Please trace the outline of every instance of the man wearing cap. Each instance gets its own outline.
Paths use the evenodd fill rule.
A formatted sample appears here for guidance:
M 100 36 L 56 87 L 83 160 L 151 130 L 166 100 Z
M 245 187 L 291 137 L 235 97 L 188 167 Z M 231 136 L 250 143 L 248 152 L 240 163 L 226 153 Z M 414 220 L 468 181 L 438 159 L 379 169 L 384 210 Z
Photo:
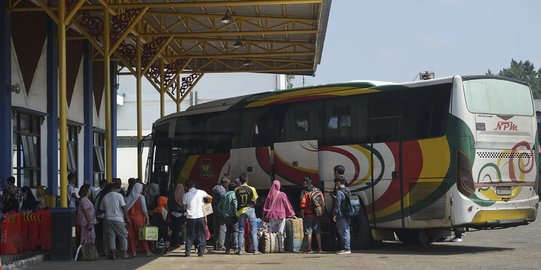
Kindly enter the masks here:
M 225 248 L 224 245 L 225 240 L 226 226 L 223 215 L 220 211 L 214 211 L 213 216 L 213 228 L 215 244 L 214 247 L 215 250 L 222 250 Z M 212 189 L 212 196 L 214 199 L 212 202 L 213 209 L 218 209 L 218 204 L 220 203 L 221 199 L 226 193 L 228 189 L 229 185 L 229 179 L 225 176 L 219 181 L 221 182 Z

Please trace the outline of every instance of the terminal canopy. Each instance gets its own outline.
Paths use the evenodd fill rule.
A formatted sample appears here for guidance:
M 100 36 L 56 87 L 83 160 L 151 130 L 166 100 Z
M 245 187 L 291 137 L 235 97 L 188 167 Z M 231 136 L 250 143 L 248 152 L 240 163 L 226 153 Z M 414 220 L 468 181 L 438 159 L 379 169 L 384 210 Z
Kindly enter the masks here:
M 120 65 L 134 70 L 138 62 L 136 58 L 137 38 L 142 51 L 140 62 L 146 75 L 159 74 L 156 69 L 176 70 L 181 69 L 181 73 L 250 72 L 313 75 L 320 61 L 331 2 L 331 0 L 257 0 L 250 1 L 228 0 L 66 0 L 66 14 L 69 21 L 68 40 L 83 39 L 92 41 L 95 59 L 99 59 L 104 53 L 104 14 L 109 14 L 110 22 L 110 46 L 111 58 L 119 60 Z M 44 11 L 54 20 L 59 0 L 11 0 L 10 7 L 11 12 Z

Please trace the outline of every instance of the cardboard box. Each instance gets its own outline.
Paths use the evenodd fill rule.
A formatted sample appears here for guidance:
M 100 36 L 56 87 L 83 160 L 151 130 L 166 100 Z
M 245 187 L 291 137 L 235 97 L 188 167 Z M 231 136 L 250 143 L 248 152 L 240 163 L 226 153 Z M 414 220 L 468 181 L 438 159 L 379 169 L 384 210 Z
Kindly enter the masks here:
M 154 226 L 147 226 L 140 228 L 138 234 L 139 232 L 138 238 L 139 240 L 154 241 L 158 241 L 158 227 Z

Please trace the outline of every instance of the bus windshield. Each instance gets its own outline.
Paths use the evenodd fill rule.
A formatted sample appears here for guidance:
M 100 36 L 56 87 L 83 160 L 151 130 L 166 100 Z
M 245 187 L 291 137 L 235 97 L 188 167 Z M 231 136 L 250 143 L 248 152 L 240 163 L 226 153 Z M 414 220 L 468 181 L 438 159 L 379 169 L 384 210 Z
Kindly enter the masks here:
M 465 80 L 463 83 L 467 107 L 470 112 L 475 113 L 495 114 L 504 115 L 512 115 L 533 116 L 533 110 L 532 97 L 528 86 L 514 82 L 496 79 L 475 79 L 473 80 Z

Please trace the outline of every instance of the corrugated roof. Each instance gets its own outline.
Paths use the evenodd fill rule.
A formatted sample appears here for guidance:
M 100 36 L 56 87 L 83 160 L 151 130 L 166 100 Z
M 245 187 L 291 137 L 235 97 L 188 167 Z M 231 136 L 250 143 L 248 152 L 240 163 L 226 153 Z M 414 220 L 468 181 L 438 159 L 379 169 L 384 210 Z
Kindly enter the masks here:
M 331 0 L 203 0 L 140 0 L 118 1 L 86 0 L 74 16 L 71 33 L 77 34 L 67 37 L 73 39 L 87 38 L 92 41 L 95 48 L 94 58 L 101 58 L 98 47 L 103 47 L 104 11 L 106 6 L 111 14 L 111 47 L 116 43 L 118 47 L 113 57 L 119 60 L 120 64 L 130 67 L 136 66 L 135 49 L 137 36 L 141 38 L 143 50 L 143 65 L 151 73 L 153 68 L 176 69 L 181 66 L 185 72 L 194 73 L 229 72 L 253 72 L 312 75 L 320 62 L 331 4 Z M 49 15 L 56 13 L 57 1 L 47 1 L 47 7 L 41 6 L 39 1 L 14 1 L 10 7 L 11 12 L 48 11 Z M 80 1 L 68 1 L 67 14 Z M 159 61 L 151 61 L 157 54 Z M 151 78 L 154 74 L 145 74 Z

